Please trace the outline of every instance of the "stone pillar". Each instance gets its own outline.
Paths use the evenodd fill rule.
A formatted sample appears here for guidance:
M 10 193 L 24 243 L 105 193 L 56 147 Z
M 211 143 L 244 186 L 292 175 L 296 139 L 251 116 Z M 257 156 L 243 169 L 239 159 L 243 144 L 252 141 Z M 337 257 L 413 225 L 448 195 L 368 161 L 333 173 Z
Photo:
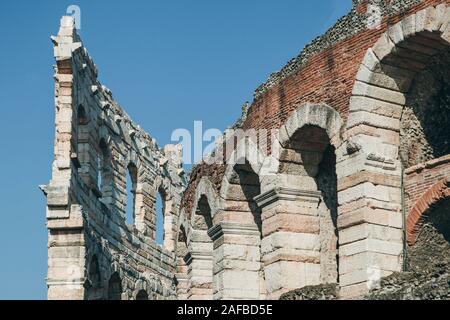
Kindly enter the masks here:
M 195 230 L 192 234 L 190 245 L 190 253 L 186 256 L 185 261 L 188 268 L 189 287 L 188 294 L 188 299 L 197 300 L 212 300 L 213 292 L 212 288 L 213 276 L 213 260 L 212 253 L 213 247 L 212 242 L 206 231 Z
M 48 251 L 48 272 L 47 276 L 48 300 L 81 300 L 85 299 L 85 292 L 84 283 L 86 279 L 86 263 L 85 259 L 86 253 L 83 226 L 83 219 L 80 206 L 76 205 L 72 205 L 67 211 L 68 217 L 63 219 L 61 214 L 58 218 L 57 213 L 62 214 L 62 211 L 53 207 L 54 203 L 50 196 L 47 216 L 48 220 L 47 225 L 49 230 Z M 49 193 L 55 190 L 48 188 Z
M 397 271 L 401 271 L 402 261 L 403 241 L 402 228 L 403 224 L 401 198 L 401 167 L 400 162 L 396 157 L 398 151 L 396 146 L 386 144 L 381 140 L 360 134 L 358 142 L 366 146 L 364 152 L 358 148 L 347 148 L 352 154 L 348 154 L 343 157 L 343 161 L 337 164 L 339 209 L 338 211 L 339 247 L 339 277 L 341 289 L 340 296 L 347 299 L 359 298 L 366 294 L 381 278 Z M 391 156 L 381 156 L 389 151 Z M 368 150 L 370 146 L 377 150 Z
M 319 230 L 320 226 L 318 206 L 322 193 L 315 191 L 278 187 L 265 192 L 254 199 L 262 210 L 262 228 L 263 238 L 261 247 L 262 259 L 266 281 L 267 299 L 277 299 L 283 293 L 309 285 L 316 285 L 320 283 L 320 247 Z
M 187 300 L 189 295 L 189 281 L 188 268 L 185 263 L 185 261 L 181 258 L 177 258 L 178 262 L 177 263 L 177 271 L 176 276 L 175 274 L 178 283 L 177 284 L 177 299 L 180 300 Z M 185 260 L 189 260 L 189 258 Z
M 214 300 L 259 300 L 261 291 L 260 274 L 261 269 L 260 254 L 260 232 L 255 224 L 247 224 L 223 221 L 216 226 L 210 229 L 208 233 L 214 242 Z

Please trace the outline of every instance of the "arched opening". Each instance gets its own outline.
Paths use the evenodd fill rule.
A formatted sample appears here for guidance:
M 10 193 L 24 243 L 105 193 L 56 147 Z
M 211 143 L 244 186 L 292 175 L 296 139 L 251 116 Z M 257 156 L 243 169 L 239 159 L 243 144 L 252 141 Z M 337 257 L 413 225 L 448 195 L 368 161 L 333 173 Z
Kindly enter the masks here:
M 450 264 L 450 198 L 446 198 L 431 207 L 427 212 L 423 213 L 424 218 L 415 243 L 408 248 L 409 269 L 418 273 L 430 273 L 438 271 L 445 271 Z
M 414 76 L 409 89 L 406 94 L 406 102 L 402 112 L 400 138 L 401 138 L 400 153 L 404 167 L 407 168 L 450 154 L 450 130 L 448 129 L 450 125 L 450 50 L 447 49 L 432 56 L 426 56 L 422 62 L 424 65 L 423 69 Z M 419 39 L 412 38 L 408 41 L 420 41 L 421 36 L 417 36 Z
M 357 280 L 356 275 L 362 270 L 372 270 L 374 260 L 384 261 L 383 265 L 377 267 L 381 276 L 386 276 L 394 272 L 401 271 L 406 264 L 403 258 L 406 252 L 404 229 L 405 213 L 409 195 L 403 191 L 403 187 L 409 185 L 408 176 L 402 177 L 403 170 L 448 153 L 448 132 L 441 128 L 448 126 L 448 64 L 449 34 L 446 22 L 448 18 L 448 8 L 441 5 L 439 9 L 430 6 L 416 13 L 406 16 L 399 22 L 391 26 L 367 52 L 360 66 L 352 92 L 349 117 L 347 123 L 347 132 L 356 143 L 348 146 L 347 151 L 353 155 L 338 165 L 344 172 L 339 183 L 346 186 L 340 191 L 340 201 L 345 201 L 346 210 L 364 202 L 363 210 L 375 217 L 376 208 L 383 208 L 385 215 L 390 217 L 379 221 L 365 221 L 356 225 L 350 221 L 351 211 L 339 214 L 341 234 L 355 234 L 360 230 L 365 229 L 365 237 L 351 237 L 347 243 L 340 243 L 342 273 L 341 271 L 340 280 L 346 279 L 345 284 L 341 284 L 341 297 L 352 298 L 358 285 L 362 293 L 371 286 L 370 271 Z M 351 253 L 351 248 L 356 246 L 357 240 L 360 244 L 377 241 L 381 247 L 393 247 L 389 252 L 374 251 L 366 248 L 358 254 L 362 259 Z M 351 167 L 352 162 L 361 157 L 357 166 Z M 378 234 L 386 235 L 381 240 Z
M 83 181 L 89 186 L 95 188 L 96 184 L 95 181 L 96 163 L 91 163 L 90 144 L 91 139 L 89 129 L 89 119 L 85 108 L 80 104 L 77 109 L 76 120 L 77 118 L 77 160 L 79 164 L 78 172 Z
M 85 125 L 89 122 L 87 114 L 85 108 L 81 105 L 79 105 L 77 109 L 77 122 L 79 126 L 81 125 Z
M 248 206 L 248 209 L 252 216 L 254 225 L 255 225 L 260 233 L 262 232 L 261 210 L 256 203 L 254 198 L 261 193 L 259 176 L 254 172 L 250 164 L 247 161 L 243 164 L 236 164 L 234 167 L 234 172 L 238 175 L 231 179 L 230 183 L 235 183 L 240 187 L 242 192 L 240 197 L 238 197 L 234 200 L 237 200 L 247 202 Z
M 164 239 L 165 241 L 165 217 L 166 207 L 165 194 L 163 191 L 159 190 L 156 197 L 156 206 L 155 204 L 156 210 L 156 238 L 155 236 L 156 243 L 163 246 L 165 244 Z
M 111 186 L 112 180 L 110 158 L 110 156 L 107 144 L 105 140 L 101 138 L 99 145 L 99 151 L 97 159 L 97 183 L 98 191 L 100 191 L 100 195 L 103 199 L 107 199 L 112 196 L 112 190 Z
M 186 262 L 188 258 L 188 252 L 187 237 L 186 232 L 184 226 L 180 226 L 180 231 L 179 229 L 176 245 L 176 256 L 177 268 L 176 275 L 177 291 L 177 295 L 178 299 L 182 300 L 187 299 L 188 295 L 187 296 L 189 283 L 188 272 L 188 268 Z
M 136 191 L 138 176 L 138 172 L 137 168 L 134 164 L 130 163 L 127 168 L 126 173 L 126 196 L 125 213 L 125 217 L 126 223 L 130 225 L 134 225 L 135 221 L 136 214 L 135 210 L 136 204 Z
M 121 300 L 122 296 L 122 284 L 121 279 L 118 273 L 117 272 L 112 275 L 111 276 L 108 283 L 108 300 Z
M 141 290 L 137 293 L 136 298 L 136 300 L 149 300 L 149 298 L 147 292 L 145 290 Z
M 97 256 L 94 255 L 91 260 L 90 264 L 89 265 L 89 274 L 88 276 L 92 286 L 95 287 L 101 286 L 100 285 L 101 283 L 100 270 L 98 261 Z
M 221 229 L 214 233 L 214 285 L 214 294 L 216 299 L 224 300 L 231 299 L 241 299 L 260 300 L 264 291 L 264 280 L 261 256 L 261 248 L 262 228 L 261 211 L 254 199 L 260 192 L 260 182 L 259 177 L 254 171 L 251 164 L 247 160 L 239 161 L 232 166 L 228 167 L 226 175 L 226 184 L 221 196 L 225 201 L 223 211 L 219 216 L 221 220 L 217 222 Z M 224 256 L 223 252 L 231 253 Z
M 208 200 L 205 195 L 202 195 L 199 200 L 198 203 L 196 213 L 196 217 L 194 227 L 197 230 L 208 231 L 214 225 L 212 224 L 211 209 Z
M 211 300 L 213 293 L 212 287 L 213 285 L 213 243 L 207 231 L 212 227 L 211 208 L 206 197 L 203 194 L 197 202 L 196 209 L 192 221 L 192 231 L 189 250 L 190 254 L 185 259 L 188 266 L 188 273 L 189 283 L 188 298 L 194 300 Z
M 320 264 L 320 272 L 315 273 L 316 277 L 313 281 L 321 283 L 338 283 L 338 238 L 337 219 L 338 213 L 336 163 L 335 149 L 331 144 L 327 132 L 318 126 L 310 125 L 305 125 L 292 135 L 286 148 L 282 150 L 280 160 L 280 173 L 287 182 L 286 187 L 298 190 L 299 197 L 296 201 L 300 207 L 297 209 L 300 214 L 293 218 L 292 225 L 293 230 L 297 229 L 309 239 L 313 239 L 317 245 L 313 250 L 312 256 L 316 256 L 317 260 Z M 320 278 L 316 276 L 320 273 Z M 307 285 L 312 283 L 303 283 Z
M 98 259 L 96 255 L 94 255 L 91 259 L 89 263 L 88 270 L 88 275 L 89 285 L 87 289 L 87 299 L 90 300 L 98 300 L 103 298 L 103 293 L 101 281 L 100 269 Z

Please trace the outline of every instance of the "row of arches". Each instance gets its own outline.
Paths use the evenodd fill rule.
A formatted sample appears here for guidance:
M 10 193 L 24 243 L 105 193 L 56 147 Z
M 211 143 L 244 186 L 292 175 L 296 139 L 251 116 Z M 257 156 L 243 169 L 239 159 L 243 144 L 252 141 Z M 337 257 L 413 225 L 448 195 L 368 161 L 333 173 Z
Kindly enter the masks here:
M 124 300 L 124 293 L 123 280 L 119 272 L 113 272 L 109 277 L 105 284 L 100 270 L 99 261 L 96 255 L 91 257 L 89 264 L 87 278 L 89 282 L 85 285 L 86 291 L 86 299 L 91 300 Z M 137 284 L 132 297 L 135 300 L 149 300 L 149 295 L 146 289 L 142 287 L 142 285 Z
M 369 290 L 376 269 L 379 277 L 401 270 L 405 243 L 403 210 L 405 206 L 403 190 L 403 169 L 449 153 L 447 137 L 449 99 L 450 93 L 447 86 L 449 65 L 447 60 L 450 42 L 449 9 L 443 4 L 412 14 L 389 28 L 372 48 L 368 49 L 355 80 L 346 123 L 334 109 L 325 105 L 304 104 L 297 109 L 280 129 L 278 139 L 280 153 L 264 157 L 256 162 L 246 157 L 238 163 L 228 163 L 219 193 L 215 195 L 208 178 L 202 179 L 197 187 L 194 206 L 181 223 L 184 229 L 188 255 L 184 260 L 188 274 L 186 296 L 192 298 L 273 298 L 288 290 L 323 283 L 340 283 L 342 297 L 356 297 Z M 258 147 L 254 146 L 248 152 L 235 152 L 242 155 L 259 154 Z M 236 149 L 249 145 L 249 141 L 243 139 Z
M 337 187 L 336 166 L 336 151 L 327 132 L 332 135 L 333 141 L 340 141 L 339 135 L 342 121 L 336 111 L 325 105 L 314 106 L 307 104 L 299 108 L 290 119 L 295 119 L 295 124 L 288 123 L 291 134 L 287 136 L 287 129 L 283 127 L 285 138 L 280 132 L 280 150 L 278 159 L 273 152 L 270 157 L 264 157 L 256 144 L 249 139 L 244 139 L 238 143 L 235 153 L 229 158 L 237 160 L 228 164 L 219 194 L 214 191 L 213 183 L 205 176 L 197 186 L 194 205 L 191 214 L 181 218 L 177 248 L 179 278 L 182 278 L 182 297 L 193 299 L 261 299 L 265 297 L 274 298 L 288 287 L 294 288 L 309 284 L 334 283 L 338 281 Z M 301 114 L 317 114 L 300 123 Z M 240 155 L 256 154 L 257 162 L 249 161 L 250 157 Z M 301 268 L 309 270 L 299 277 L 298 273 Z M 294 124 L 298 129 L 291 130 Z M 286 281 L 293 282 L 287 286 Z
M 111 210 L 117 210 L 123 214 L 124 221 L 129 227 L 144 231 L 144 224 L 146 219 L 143 201 L 142 188 L 143 184 L 139 167 L 139 159 L 125 159 L 125 164 L 122 169 L 117 153 L 116 146 L 102 126 L 99 130 L 93 130 L 93 124 L 85 107 L 80 104 L 77 109 L 77 150 L 78 172 L 83 181 L 99 200 Z M 170 240 L 171 228 L 165 226 L 164 221 L 173 209 L 168 207 L 168 199 L 167 192 L 161 183 L 156 189 L 153 207 L 155 214 L 154 224 L 155 228 L 154 238 L 159 245 L 166 246 L 165 239 L 167 233 Z M 123 179 L 124 184 L 123 191 L 119 187 Z M 122 201 L 117 200 L 121 198 L 121 194 L 125 195 Z M 94 142 L 99 140 L 98 145 Z M 148 231 L 143 233 L 148 235 Z

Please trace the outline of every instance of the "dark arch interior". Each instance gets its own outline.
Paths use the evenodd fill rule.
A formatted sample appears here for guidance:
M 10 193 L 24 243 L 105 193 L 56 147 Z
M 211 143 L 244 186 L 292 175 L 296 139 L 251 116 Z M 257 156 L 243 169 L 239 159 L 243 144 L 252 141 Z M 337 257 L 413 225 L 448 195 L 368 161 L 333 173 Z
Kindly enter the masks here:
M 149 298 L 147 292 L 144 290 L 140 290 L 136 296 L 136 300 L 149 300 Z
M 405 94 L 406 102 L 401 114 L 400 149 L 401 160 L 406 168 L 449 154 L 450 150 L 450 131 L 448 127 L 450 123 L 450 44 L 441 39 L 439 32 L 420 32 L 397 44 L 392 53 L 385 57 L 374 72 L 384 74 L 394 81 L 400 92 Z M 383 87 L 382 82 L 376 85 Z
M 431 272 L 438 271 L 450 265 L 450 198 L 446 198 L 435 205 L 425 213 L 425 221 L 421 229 L 416 242 L 408 251 L 409 265 L 410 269 L 417 272 Z
M 299 185 L 301 184 L 301 180 L 313 178 L 317 186 L 317 190 L 307 190 L 310 191 L 320 191 L 320 201 L 317 208 L 319 217 L 321 252 L 321 276 L 323 282 L 337 282 L 339 261 L 338 252 L 338 236 L 337 221 L 338 211 L 336 161 L 335 149 L 331 144 L 326 130 L 317 126 L 307 125 L 296 131 L 291 138 L 287 147 L 282 152 L 280 160 L 280 173 L 289 175 L 298 176 Z
M 260 188 L 260 182 L 259 177 L 253 170 L 248 162 L 247 162 L 243 164 L 237 164 L 234 166 L 234 170 L 237 175 L 236 178 L 239 185 L 241 186 L 245 199 L 249 204 L 250 209 L 253 215 L 254 220 L 257 227 L 261 235 L 262 233 L 262 229 L 261 210 L 253 199 L 261 193 Z
M 199 230 L 203 230 L 206 231 L 213 227 L 212 219 L 211 214 L 211 209 L 206 196 L 202 195 L 199 200 L 198 203 L 196 213 L 195 225 L 195 229 Z
M 121 279 L 118 273 L 114 273 L 110 278 L 110 279 L 108 283 L 108 299 L 111 300 L 121 300 L 122 288 Z

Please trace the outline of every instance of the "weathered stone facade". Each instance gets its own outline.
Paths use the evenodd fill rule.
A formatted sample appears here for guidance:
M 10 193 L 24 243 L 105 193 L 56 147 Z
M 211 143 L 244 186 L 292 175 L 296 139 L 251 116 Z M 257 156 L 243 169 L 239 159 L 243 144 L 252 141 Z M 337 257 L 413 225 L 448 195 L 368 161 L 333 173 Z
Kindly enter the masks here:
M 166 146 L 163 150 L 126 115 L 113 99 L 110 91 L 98 83 L 96 69 L 75 31 L 70 18 L 63 18 L 59 34 L 54 39 L 56 61 L 56 139 L 52 181 L 43 188 L 48 200 L 49 258 L 49 298 L 98 299 L 277 299 L 281 296 L 286 299 L 419 298 L 449 298 L 448 270 L 450 174 L 449 145 L 450 77 L 450 0 L 377 1 L 355 0 L 353 9 L 323 36 L 317 39 L 284 68 L 256 90 L 253 104 L 243 106 L 243 116 L 233 128 L 277 130 L 263 146 L 244 134 L 231 148 L 219 146 L 214 155 L 224 155 L 225 162 L 219 164 L 199 163 L 193 169 L 186 184 L 179 146 Z M 154 202 L 158 191 L 164 195 L 164 246 L 155 244 L 156 215 Z M 132 177 L 135 219 L 134 225 L 125 224 L 126 189 L 125 176 L 127 169 Z M 377 3 L 381 16 L 378 25 L 367 25 L 367 9 Z M 438 256 L 426 254 L 434 246 L 441 248 Z M 414 288 L 406 286 L 414 277 Z

